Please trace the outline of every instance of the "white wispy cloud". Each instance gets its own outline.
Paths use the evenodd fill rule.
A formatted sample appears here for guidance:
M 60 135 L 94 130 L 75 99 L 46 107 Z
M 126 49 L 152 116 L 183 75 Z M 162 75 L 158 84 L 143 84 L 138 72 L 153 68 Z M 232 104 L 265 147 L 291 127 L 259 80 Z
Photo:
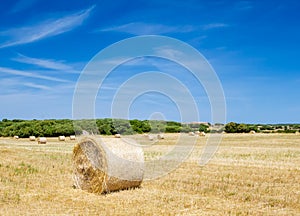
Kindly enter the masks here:
M 206 24 L 202 26 L 203 30 L 207 30 L 211 29 L 222 28 L 229 27 L 229 25 L 224 23 L 208 23 L 210 24 Z
M 12 75 L 15 75 L 24 77 L 28 77 L 33 78 L 46 80 L 58 82 L 68 82 L 70 81 L 54 77 L 42 75 L 31 72 L 18 70 L 10 68 L 2 67 L 0 67 L 0 72 Z
M 51 88 L 49 86 L 37 84 L 36 83 L 26 82 L 28 83 L 23 83 L 23 85 L 28 87 L 44 90 L 51 90 Z
M 54 36 L 70 31 L 79 26 L 88 18 L 95 6 L 91 6 L 93 7 L 59 18 L 55 19 L 49 19 L 34 25 L 25 26 L 18 28 L 9 29 L 5 31 L 0 32 L 0 36 L 8 38 L 4 43 L 0 44 L 0 48 L 8 47 L 17 45 L 30 43 L 46 38 Z
M 135 35 L 144 35 L 157 34 L 178 33 L 184 33 L 194 31 L 195 29 L 194 27 L 189 25 L 179 26 L 171 26 L 159 24 L 155 24 L 138 22 L 134 22 L 126 24 L 102 29 L 101 29 L 97 31 L 103 32 L 110 31 L 119 32 L 123 32 Z
M 96 30 L 96 32 L 119 32 L 128 33 L 134 35 L 157 35 L 161 34 L 180 33 L 187 33 L 195 31 L 204 31 L 212 29 L 229 27 L 229 25 L 225 23 L 210 23 L 202 25 L 195 26 L 189 25 L 184 25 L 172 26 L 160 24 L 147 23 L 137 22 L 133 22 L 131 23 L 127 23 L 127 24 L 109 27 Z
M 63 63 L 63 61 L 59 61 L 51 59 L 46 59 L 34 58 L 19 54 L 17 58 L 13 58 L 12 60 L 19 62 L 33 65 L 47 69 L 55 70 L 72 73 L 79 73 L 79 71 L 77 71 L 70 65 Z

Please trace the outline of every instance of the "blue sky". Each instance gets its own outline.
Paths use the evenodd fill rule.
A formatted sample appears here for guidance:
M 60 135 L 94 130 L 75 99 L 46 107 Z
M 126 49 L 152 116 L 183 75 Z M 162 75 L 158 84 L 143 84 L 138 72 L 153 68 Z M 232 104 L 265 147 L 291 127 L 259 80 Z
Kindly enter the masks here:
M 99 51 L 116 42 L 130 37 L 144 35 L 161 35 L 175 38 L 191 45 L 204 55 L 217 74 L 223 86 L 227 107 L 227 121 L 251 123 L 300 123 L 300 87 L 300 48 L 300 14 L 300 4 L 296 1 L 244 1 L 240 0 L 232 1 L 173 0 L 157 1 L 98 1 L 86 0 L 62 1 L 12 0 L 1 2 L 0 13 L 0 102 L 0 119 L 6 118 L 11 119 L 19 118 L 26 119 L 72 118 L 72 103 L 75 86 L 82 70 L 85 66 Z M 119 86 L 134 74 L 148 71 L 173 70 L 182 75 L 176 76 L 190 91 L 196 101 L 201 121 L 211 121 L 210 104 L 204 89 L 200 86 L 195 87 L 194 82 L 185 69 L 160 59 L 150 58 L 143 58 L 121 66 L 111 73 L 96 99 L 95 117 L 111 117 L 109 105 Z M 171 120 L 180 120 L 180 113 L 174 102 L 165 95 L 150 92 L 136 98 L 135 102 L 128 108 L 130 118 L 161 118 Z

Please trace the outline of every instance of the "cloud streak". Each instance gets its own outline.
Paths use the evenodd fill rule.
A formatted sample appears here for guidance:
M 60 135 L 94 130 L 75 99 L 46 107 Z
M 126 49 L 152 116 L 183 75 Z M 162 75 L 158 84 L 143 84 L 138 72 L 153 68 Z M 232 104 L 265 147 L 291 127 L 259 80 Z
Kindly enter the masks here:
M 0 32 L 0 36 L 8 38 L 6 42 L 0 44 L 0 48 L 8 47 L 13 46 L 30 43 L 50 37 L 62 34 L 66 32 L 70 31 L 79 26 L 89 17 L 91 13 L 95 6 L 89 8 L 69 15 L 61 18 L 55 19 L 50 19 L 37 24 L 29 26 L 25 26 L 18 28 L 9 29 L 5 31 Z
M 69 65 L 65 64 L 61 61 L 59 61 L 51 59 L 42 59 L 29 57 L 21 54 L 19 54 L 17 58 L 13 58 L 12 60 L 22 63 L 33 65 L 47 69 L 55 70 L 60 71 L 74 73 L 79 73 L 79 71 L 74 70 L 74 68 Z
M 224 23 L 208 23 L 210 24 L 203 25 L 202 28 L 204 30 L 208 30 L 212 29 L 221 28 L 229 27 L 229 25 Z
M 130 34 L 135 35 L 153 35 L 151 34 L 158 35 L 163 34 L 182 33 L 187 33 L 195 31 L 204 31 L 212 29 L 229 27 L 228 26 L 230 25 L 223 23 L 211 23 L 200 26 L 185 25 L 177 26 L 171 26 L 159 24 L 154 24 L 138 22 L 132 22 L 134 23 L 129 23 L 122 25 L 105 28 L 97 30 L 95 31 L 98 32 L 121 32 Z
M 46 80 L 50 81 L 61 82 L 69 82 L 69 81 L 62 79 L 48 76 L 36 74 L 36 73 L 24 71 L 18 70 L 13 69 L 4 67 L 0 67 L 0 72 L 12 75 L 15 75 L 20 76 L 33 78 Z
M 51 90 L 51 88 L 47 86 L 33 83 L 27 82 L 29 83 L 24 83 L 23 85 L 28 87 L 42 90 Z
M 195 30 L 193 26 L 186 25 L 184 26 L 171 26 L 159 24 L 150 24 L 139 22 L 132 22 L 134 23 L 130 23 L 122 25 L 106 28 L 98 30 L 98 32 L 107 32 L 111 31 L 116 32 L 122 32 L 131 34 L 136 35 L 144 35 L 157 34 L 178 33 L 184 33 L 191 32 Z

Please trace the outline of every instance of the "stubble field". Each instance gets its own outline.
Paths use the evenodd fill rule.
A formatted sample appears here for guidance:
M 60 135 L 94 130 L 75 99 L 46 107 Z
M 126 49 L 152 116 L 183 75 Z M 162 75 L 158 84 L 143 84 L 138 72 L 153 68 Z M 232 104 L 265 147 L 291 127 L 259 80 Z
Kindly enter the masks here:
M 103 195 L 96 195 L 72 188 L 72 150 L 77 141 L 60 142 L 55 138 L 51 138 L 46 145 L 39 145 L 26 139 L 0 138 L 0 215 L 119 215 L 300 215 L 300 135 L 290 134 L 225 134 L 217 153 L 207 165 L 199 166 L 198 161 L 207 137 L 198 137 L 196 146 L 189 159 L 174 171 L 158 179 L 143 182 L 140 188 L 121 191 Z M 146 159 L 159 156 L 176 141 L 176 134 L 167 134 L 165 139 L 160 141 L 149 151 L 144 152 Z

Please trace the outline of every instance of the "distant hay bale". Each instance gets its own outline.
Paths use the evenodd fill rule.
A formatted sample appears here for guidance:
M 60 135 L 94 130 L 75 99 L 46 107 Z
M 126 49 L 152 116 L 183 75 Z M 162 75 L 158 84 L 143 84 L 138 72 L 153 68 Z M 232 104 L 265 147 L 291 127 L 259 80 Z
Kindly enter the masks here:
M 203 131 L 199 133 L 199 136 L 205 136 L 206 135 L 205 132 L 203 132 Z
M 195 134 L 198 135 L 200 134 L 200 131 L 196 131 Z
M 253 130 L 252 130 L 248 133 L 253 134 L 257 133 Z
M 29 136 L 29 141 L 35 141 L 36 139 L 36 137 L 34 136 Z
M 164 134 L 158 134 L 157 137 L 159 139 L 164 139 L 164 137 L 165 139 Z
M 148 138 L 151 142 L 152 141 L 154 140 L 154 136 L 150 134 L 149 133 Z
M 119 134 L 115 134 L 115 138 L 121 138 L 121 135 Z
M 45 137 L 39 137 L 38 140 L 38 144 L 46 144 L 47 142 L 47 138 Z
M 94 137 L 84 137 L 80 142 L 76 144 L 73 150 L 73 178 L 75 187 L 86 191 L 99 194 L 131 188 L 139 187 L 143 179 L 144 171 L 144 156 L 142 148 L 136 145 L 130 145 L 121 139 L 107 138 L 101 140 Z
M 65 139 L 65 136 L 59 136 L 58 139 L 60 141 L 65 141 L 66 137 Z
M 297 130 L 295 133 L 297 135 L 299 135 L 300 134 Z
M 76 136 L 74 135 L 70 135 L 70 140 L 76 140 Z
M 188 135 L 191 136 L 195 136 L 195 133 L 193 132 L 189 132 Z
M 12 138 L 16 139 L 19 139 L 19 136 L 15 136 Z

